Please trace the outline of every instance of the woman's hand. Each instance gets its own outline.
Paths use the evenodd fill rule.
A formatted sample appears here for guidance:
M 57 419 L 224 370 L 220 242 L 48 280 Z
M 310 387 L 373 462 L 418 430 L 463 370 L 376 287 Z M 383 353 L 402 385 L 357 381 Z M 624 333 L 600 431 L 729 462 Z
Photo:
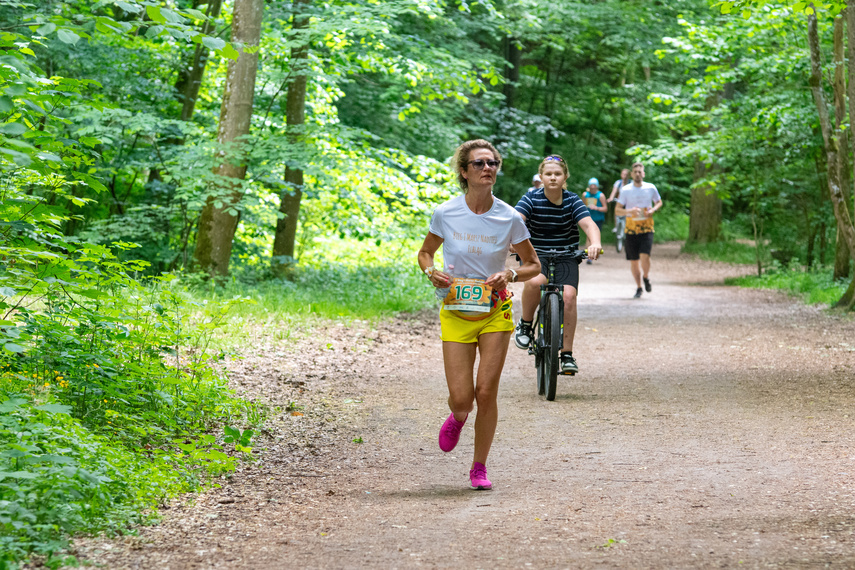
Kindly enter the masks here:
M 485 280 L 485 284 L 493 290 L 498 291 L 505 289 L 510 282 L 511 274 L 510 270 L 504 270 L 501 272 L 495 273 Z
M 447 274 L 443 272 L 438 270 L 434 270 L 429 277 L 429 280 L 434 287 L 439 288 L 443 288 L 451 286 L 452 281 L 451 277 Z

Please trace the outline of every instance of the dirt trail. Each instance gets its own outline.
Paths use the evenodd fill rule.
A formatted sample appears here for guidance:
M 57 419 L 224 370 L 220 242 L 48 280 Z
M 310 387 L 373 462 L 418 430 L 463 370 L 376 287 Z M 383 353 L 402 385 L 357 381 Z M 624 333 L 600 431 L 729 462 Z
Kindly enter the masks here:
M 374 567 L 536 568 L 768 567 L 855 567 L 855 470 L 851 416 L 855 411 L 855 322 L 800 305 L 782 294 L 724 287 L 723 278 L 747 269 L 697 261 L 680 254 L 676 243 L 654 248 L 653 292 L 636 301 L 627 262 L 612 254 L 592 266 L 583 266 L 576 354 L 582 372 L 574 378 L 560 377 L 555 403 L 536 396 L 532 358 L 512 346 L 502 380 L 499 428 L 487 468 L 495 490 L 480 493 L 467 488 L 473 433 L 470 421 L 456 450 L 446 455 L 437 448 L 437 431 L 447 413 L 437 318 L 432 314 L 385 324 L 374 331 L 361 324 L 325 331 L 335 346 L 304 344 L 292 351 L 259 342 L 248 359 L 232 364 L 236 385 L 277 405 L 303 403 L 303 416 L 281 415 L 261 442 L 261 459 L 191 504 L 174 504 L 161 524 L 126 540 L 79 540 L 78 553 L 110 568 L 341 568 Z

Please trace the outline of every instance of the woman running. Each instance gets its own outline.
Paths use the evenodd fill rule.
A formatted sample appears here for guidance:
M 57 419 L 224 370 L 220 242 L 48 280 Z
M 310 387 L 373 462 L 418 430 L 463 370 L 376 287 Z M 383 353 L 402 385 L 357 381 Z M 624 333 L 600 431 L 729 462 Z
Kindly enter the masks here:
M 499 382 L 513 329 L 512 302 L 506 288 L 508 283 L 530 279 L 540 274 L 540 266 L 523 220 L 511 206 L 493 196 L 492 189 L 502 162 L 501 156 L 492 144 L 481 139 L 464 142 L 457 150 L 452 161 L 463 194 L 437 207 L 433 214 L 428 233 L 418 255 L 419 264 L 443 301 L 440 316 L 444 365 L 449 394 L 448 403 L 451 413 L 440 428 L 439 447 L 447 453 L 457 445 L 461 430 L 476 402 L 478 410 L 475 421 L 474 456 L 470 474 L 473 489 L 491 489 L 491 482 L 487 479 L 486 463 L 497 425 L 498 413 L 497 399 Z M 510 243 L 514 246 L 522 262 L 518 270 L 504 268 Z M 434 255 L 442 244 L 444 264 L 442 271 L 434 267 Z M 476 379 L 474 375 L 475 351 L 480 351 L 480 361 Z

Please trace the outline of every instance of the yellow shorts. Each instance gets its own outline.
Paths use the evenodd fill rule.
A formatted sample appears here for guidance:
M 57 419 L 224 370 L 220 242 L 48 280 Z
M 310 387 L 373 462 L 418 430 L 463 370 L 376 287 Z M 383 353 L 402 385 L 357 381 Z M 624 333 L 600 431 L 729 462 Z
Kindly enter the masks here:
M 512 299 L 507 299 L 486 317 L 479 320 L 470 320 L 462 316 L 456 311 L 450 311 L 440 308 L 441 333 L 441 340 L 445 342 L 472 343 L 477 343 L 480 335 L 488 333 L 513 331 L 514 327 L 512 311 Z

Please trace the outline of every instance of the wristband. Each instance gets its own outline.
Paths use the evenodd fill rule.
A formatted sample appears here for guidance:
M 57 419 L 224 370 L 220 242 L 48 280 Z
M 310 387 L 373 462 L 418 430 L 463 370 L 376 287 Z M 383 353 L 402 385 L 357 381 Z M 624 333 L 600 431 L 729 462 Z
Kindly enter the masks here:
M 516 271 L 512 268 L 507 269 L 512 273 L 511 283 L 512 282 L 516 282 L 518 277 L 518 275 Z

